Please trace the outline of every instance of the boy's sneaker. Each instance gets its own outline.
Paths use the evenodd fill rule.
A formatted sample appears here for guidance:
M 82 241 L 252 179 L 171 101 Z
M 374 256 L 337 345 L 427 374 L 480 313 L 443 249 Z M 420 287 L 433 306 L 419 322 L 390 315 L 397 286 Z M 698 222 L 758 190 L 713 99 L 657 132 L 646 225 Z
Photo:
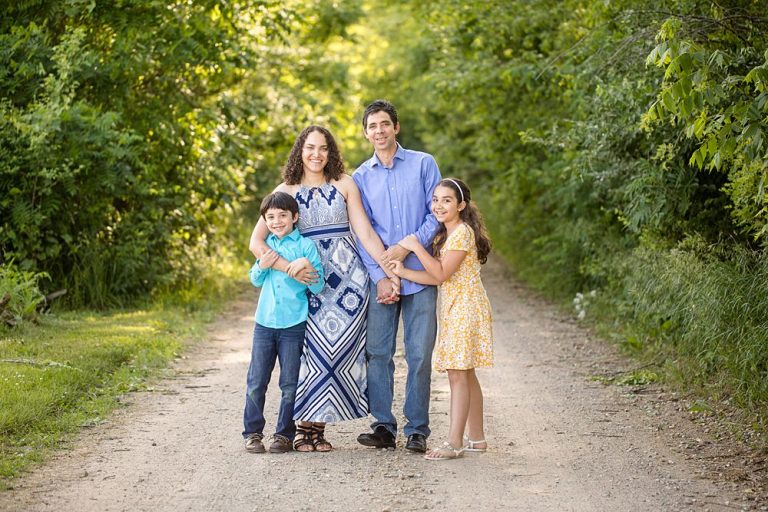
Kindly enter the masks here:
M 275 433 L 272 437 L 272 443 L 270 444 L 269 451 L 271 453 L 284 453 L 288 452 L 292 450 L 292 445 L 291 441 L 287 438 L 283 436 Z
M 265 448 L 262 442 L 263 435 L 259 433 L 253 433 L 248 435 L 245 439 L 245 448 L 247 452 L 254 453 L 265 453 Z

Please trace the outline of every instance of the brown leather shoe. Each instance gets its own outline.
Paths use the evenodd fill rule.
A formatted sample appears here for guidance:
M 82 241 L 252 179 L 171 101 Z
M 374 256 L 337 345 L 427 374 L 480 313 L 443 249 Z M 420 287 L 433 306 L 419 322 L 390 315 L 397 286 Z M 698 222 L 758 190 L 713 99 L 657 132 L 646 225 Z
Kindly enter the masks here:
M 262 441 L 263 435 L 259 433 L 253 433 L 248 435 L 245 439 L 245 448 L 247 452 L 254 453 L 265 453 L 265 448 Z
M 284 453 L 288 452 L 292 450 L 292 445 L 291 441 L 287 438 L 283 436 L 275 433 L 272 437 L 272 443 L 270 444 L 269 451 L 271 453 Z

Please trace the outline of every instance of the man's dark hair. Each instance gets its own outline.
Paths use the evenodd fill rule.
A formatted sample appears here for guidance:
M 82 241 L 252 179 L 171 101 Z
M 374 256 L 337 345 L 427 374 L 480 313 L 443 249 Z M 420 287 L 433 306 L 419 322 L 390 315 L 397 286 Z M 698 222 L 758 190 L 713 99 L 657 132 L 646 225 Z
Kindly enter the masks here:
M 398 124 L 398 118 L 396 109 L 394 105 L 386 100 L 382 99 L 377 99 L 367 106 L 363 114 L 362 123 L 365 131 L 367 128 L 367 120 L 370 115 L 382 111 L 388 113 L 394 126 Z
M 291 213 L 293 217 L 299 213 L 299 207 L 297 201 L 290 195 L 284 192 L 275 192 L 266 196 L 263 200 L 260 207 L 260 215 L 265 218 L 266 213 L 270 209 L 279 209 L 292 212 Z

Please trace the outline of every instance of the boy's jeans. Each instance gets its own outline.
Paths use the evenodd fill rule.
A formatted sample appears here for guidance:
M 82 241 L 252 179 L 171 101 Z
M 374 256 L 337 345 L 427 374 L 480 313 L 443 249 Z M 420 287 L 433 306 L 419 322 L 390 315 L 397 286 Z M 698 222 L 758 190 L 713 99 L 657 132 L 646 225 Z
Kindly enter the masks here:
M 256 323 L 254 328 L 251 360 L 248 372 L 243 437 L 255 433 L 262 434 L 265 425 L 264 410 L 265 398 L 269 382 L 277 359 L 280 365 L 279 384 L 282 393 L 275 433 L 292 440 L 295 434 L 295 425 L 293 419 L 294 404 L 305 332 L 306 321 L 294 326 L 280 329 L 267 328 Z

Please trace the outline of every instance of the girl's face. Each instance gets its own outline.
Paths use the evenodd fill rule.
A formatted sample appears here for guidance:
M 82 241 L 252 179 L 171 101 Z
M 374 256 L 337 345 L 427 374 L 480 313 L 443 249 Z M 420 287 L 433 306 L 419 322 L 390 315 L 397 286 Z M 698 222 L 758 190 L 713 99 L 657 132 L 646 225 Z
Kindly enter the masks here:
M 459 201 L 453 188 L 445 186 L 439 185 L 435 189 L 432 198 L 431 208 L 433 213 L 438 221 L 445 224 L 451 224 L 459 221 L 460 216 L 460 212 L 467 205 L 463 202 Z
M 328 159 L 329 152 L 327 142 L 324 135 L 318 131 L 312 131 L 307 137 L 302 149 L 302 155 L 303 169 L 305 174 L 311 174 L 318 173 L 322 174 Z

